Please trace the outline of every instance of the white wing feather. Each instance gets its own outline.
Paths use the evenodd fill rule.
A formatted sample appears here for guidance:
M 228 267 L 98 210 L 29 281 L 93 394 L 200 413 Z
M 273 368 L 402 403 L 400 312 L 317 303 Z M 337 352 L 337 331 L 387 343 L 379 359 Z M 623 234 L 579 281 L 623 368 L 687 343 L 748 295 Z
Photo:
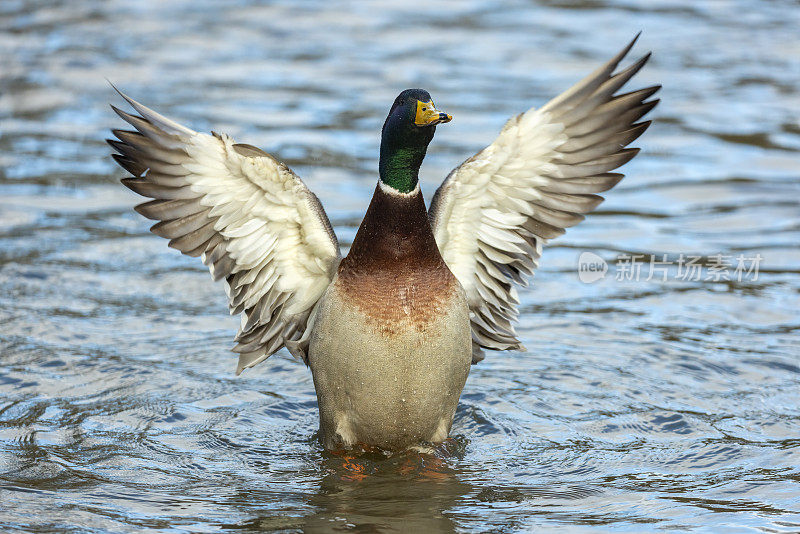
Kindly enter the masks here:
M 116 161 L 136 177 L 122 180 L 124 184 L 139 194 L 156 199 L 135 207 L 145 217 L 161 221 L 150 228 L 154 233 L 170 239 L 170 246 L 192 256 L 201 256 L 215 280 L 224 279 L 232 313 L 243 313 L 234 351 L 240 353 L 237 373 L 262 361 L 285 345 L 296 357 L 305 358 L 304 346 L 298 342 L 305 330 L 310 312 L 331 281 L 340 260 L 338 243 L 325 213 L 317 198 L 289 168 L 268 154 L 254 147 L 236 144 L 225 134 L 209 135 L 192 131 L 122 95 L 141 117 L 113 109 L 137 131 L 113 130 L 118 139 L 108 141 L 119 153 L 113 155 Z
M 523 349 L 514 330 L 519 301 L 514 285 L 525 285 L 537 266 L 543 244 L 579 222 L 604 199 L 594 193 L 609 190 L 622 179 L 622 175 L 608 172 L 631 160 L 639 150 L 624 148 L 648 128 L 649 122 L 635 123 L 656 105 L 659 100 L 645 101 L 660 88 L 655 86 L 621 95 L 613 95 L 648 61 L 649 53 L 626 69 L 613 74 L 618 64 L 635 43 L 636 38 L 626 48 L 586 78 L 538 110 L 532 109 L 509 120 L 493 143 L 452 171 L 435 194 L 429 213 L 437 243 L 444 260 L 466 291 L 471 313 L 473 341 L 473 363 L 482 360 L 484 348 L 498 350 Z

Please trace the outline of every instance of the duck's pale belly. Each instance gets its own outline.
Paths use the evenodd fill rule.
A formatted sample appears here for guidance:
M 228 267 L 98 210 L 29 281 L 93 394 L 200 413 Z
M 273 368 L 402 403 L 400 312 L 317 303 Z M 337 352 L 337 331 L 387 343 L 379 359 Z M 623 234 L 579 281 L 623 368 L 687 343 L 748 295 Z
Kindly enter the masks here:
M 399 449 L 425 442 L 440 442 L 447 438 L 459 398 L 468 374 L 471 362 L 471 337 L 468 307 L 461 288 L 456 282 L 446 295 L 430 298 L 423 287 L 411 286 L 369 296 L 374 300 L 369 308 L 351 297 L 336 278 L 320 301 L 309 346 L 309 361 L 319 402 L 321 435 L 326 449 L 348 447 L 357 443 L 389 449 Z

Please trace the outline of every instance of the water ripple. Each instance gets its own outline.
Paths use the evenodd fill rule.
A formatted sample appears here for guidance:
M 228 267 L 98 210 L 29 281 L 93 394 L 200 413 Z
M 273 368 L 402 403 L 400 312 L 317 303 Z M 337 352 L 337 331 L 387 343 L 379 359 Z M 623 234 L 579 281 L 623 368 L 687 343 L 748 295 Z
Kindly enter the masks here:
M 0 199 L 0 500 L 3 531 L 45 532 L 357 531 L 372 532 L 739 530 L 799 531 L 798 315 L 800 119 L 795 99 L 800 87 L 794 2 L 581 0 L 427 3 L 424 9 L 398 0 L 340 5 L 335 3 L 91 2 L 50 3 L 9 0 L 0 8 Z M 284 353 L 237 379 L 229 350 L 237 324 L 203 266 L 166 247 L 131 208 L 138 199 L 122 187 L 103 140 L 119 122 L 106 105 L 115 99 L 106 77 L 140 100 L 198 129 L 221 131 L 273 152 L 292 166 L 321 198 L 346 251 L 374 188 L 380 128 L 389 103 L 403 87 L 425 86 L 456 119 L 438 131 L 420 174 L 427 199 L 449 170 L 492 140 L 509 116 L 541 103 L 586 73 L 639 30 L 645 30 L 637 49 L 656 52 L 638 83 L 663 83 L 662 100 L 637 158 L 624 168 L 627 176 L 588 220 L 546 247 L 532 288 L 521 292 L 520 334 L 529 351 L 492 355 L 473 369 L 455 418 L 452 438 L 441 447 L 392 455 L 367 451 L 347 457 L 323 451 L 316 437 L 317 407 L 309 372 Z M 763 256 L 758 279 L 685 281 L 669 270 L 667 279 L 616 280 L 622 254 L 653 261 L 665 255 L 692 254 L 707 268 L 717 254 Z M 582 251 L 593 251 L 609 262 L 609 276 L 593 285 L 579 282 L 575 266 Z

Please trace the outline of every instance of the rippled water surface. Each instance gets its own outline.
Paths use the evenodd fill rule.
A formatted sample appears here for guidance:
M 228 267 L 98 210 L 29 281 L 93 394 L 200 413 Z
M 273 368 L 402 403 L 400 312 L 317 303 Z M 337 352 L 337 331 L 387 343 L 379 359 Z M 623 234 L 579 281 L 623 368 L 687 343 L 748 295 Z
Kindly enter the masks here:
M 800 9 L 795 1 L 577 0 L 493 3 L 473 2 L 256 3 L 246 2 L 43 2 L 4 0 L 0 5 L 0 530 L 7 531 L 213 532 L 217 531 L 504 532 L 566 528 L 577 531 L 720 530 L 800 531 L 800 280 Z M 596 213 L 546 248 L 534 285 L 521 293 L 520 331 L 527 353 L 494 353 L 472 370 L 454 424 L 453 439 L 433 455 L 363 456 L 352 460 L 324 452 L 316 440 L 316 400 L 309 371 L 282 353 L 236 379 L 230 346 L 239 320 L 228 315 L 224 293 L 198 261 L 169 248 L 132 209 L 138 198 L 121 186 L 104 138 L 121 123 L 106 104 L 121 102 L 104 79 L 112 80 L 135 98 L 199 130 L 215 129 L 275 153 L 291 165 L 320 197 L 346 250 L 375 187 L 380 127 L 393 97 L 404 87 L 424 86 L 455 119 L 439 129 L 422 170 L 423 190 L 429 196 L 449 170 L 492 140 L 507 117 L 558 93 L 614 53 L 639 30 L 645 31 L 634 53 L 655 52 L 634 86 L 664 83 L 653 126 L 637 144 L 644 149 Z M 699 279 L 680 277 L 675 266 L 656 276 L 625 276 L 625 254 L 657 258 L 696 254 L 707 267 Z M 761 258 L 758 276 L 714 280 L 708 264 L 717 256 Z M 604 280 L 581 284 L 576 265 L 585 250 L 611 263 Z

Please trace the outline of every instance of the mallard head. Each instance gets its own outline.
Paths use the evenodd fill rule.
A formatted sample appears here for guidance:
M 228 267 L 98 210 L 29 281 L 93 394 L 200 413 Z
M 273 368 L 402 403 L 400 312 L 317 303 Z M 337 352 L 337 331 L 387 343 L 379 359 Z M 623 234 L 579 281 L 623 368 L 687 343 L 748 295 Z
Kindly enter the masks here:
M 383 127 L 382 135 L 384 139 L 388 136 L 399 141 L 407 141 L 415 145 L 420 140 L 427 140 L 425 144 L 429 143 L 435 129 L 436 124 L 449 122 L 453 116 L 436 109 L 431 96 L 428 92 L 422 89 L 408 89 L 401 92 L 393 103 Z
M 417 175 L 428 146 L 435 132 L 435 125 L 452 121 L 452 116 L 435 108 L 431 95 L 427 91 L 420 89 L 408 89 L 401 92 L 393 103 L 383 127 L 382 134 L 380 164 L 380 179 L 386 184 L 403 193 L 408 193 L 414 189 L 418 180 Z

